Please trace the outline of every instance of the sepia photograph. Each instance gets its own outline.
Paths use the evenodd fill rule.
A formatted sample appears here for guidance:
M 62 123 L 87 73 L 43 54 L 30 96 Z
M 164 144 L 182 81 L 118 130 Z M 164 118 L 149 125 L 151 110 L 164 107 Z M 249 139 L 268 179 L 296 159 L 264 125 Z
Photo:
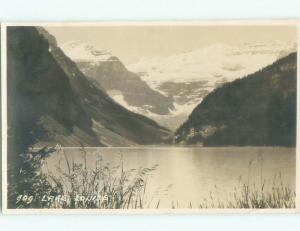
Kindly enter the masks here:
M 298 21 L 267 22 L 220 22 L 163 22 L 63 23 L 1 24 L 2 44 L 2 153 L 3 157 L 2 182 L 3 212 L 14 213 L 38 212 L 67 213 L 73 211 L 103 213 L 154 212 L 152 213 L 263 211 L 296 212 L 296 193 L 297 71 Z

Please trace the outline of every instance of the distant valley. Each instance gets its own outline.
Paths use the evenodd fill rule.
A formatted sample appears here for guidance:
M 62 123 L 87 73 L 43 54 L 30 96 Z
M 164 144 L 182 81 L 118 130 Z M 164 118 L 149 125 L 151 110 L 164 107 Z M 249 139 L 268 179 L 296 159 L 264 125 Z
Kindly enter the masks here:
M 296 50 L 296 45 L 293 41 L 289 43 L 275 42 L 272 44 L 252 43 L 237 45 L 215 44 L 197 49 L 199 50 L 187 51 L 184 53 L 172 55 L 167 57 L 149 57 L 143 58 L 138 62 L 128 66 L 129 70 L 139 73 L 142 79 L 148 83 L 152 88 L 157 90 L 165 95 L 173 98 L 175 108 L 169 115 L 170 120 L 176 120 L 176 129 L 186 120 L 192 111 L 202 100 L 205 96 L 219 86 L 257 71 L 272 63 L 278 59 Z M 167 126 L 164 122 L 162 116 L 153 116 L 153 118 Z
M 234 46 L 223 44 L 217 44 L 191 51 L 166 57 L 154 57 L 142 58 L 136 63 L 125 66 L 120 59 L 109 52 L 95 47 L 82 41 L 68 41 L 60 47 L 73 60 L 74 60 L 79 68 L 88 78 L 102 86 L 109 96 L 126 108 L 130 110 L 144 115 L 150 118 L 174 131 L 188 118 L 188 116 L 204 97 L 217 87 L 254 72 L 272 63 L 278 59 L 295 50 L 295 44 L 292 42 L 288 44 L 279 42 L 271 44 L 243 44 L 239 46 Z
M 276 43 L 272 44 L 244 44 L 240 46 L 233 46 L 218 44 L 167 57 L 143 58 L 138 62 L 127 66 L 117 57 L 106 51 L 94 47 L 82 41 L 70 41 L 59 47 L 55 37 L 40 27 L 13 27 L 8 29 L 8 36 L 12 37 L 8 44 L 9 103 L 8 111 L 11 115 L 8 122 L 10 142 L 21 142 L 10 146 L 26 147 L 31 144 L 44 145 L 52 145 L 59 143 L 65 146 L 125 146 L 148 145 L 194 145 L 217 146 L 237 145 L 280 146 L 295 146 L 296 62 L 295 44 Z

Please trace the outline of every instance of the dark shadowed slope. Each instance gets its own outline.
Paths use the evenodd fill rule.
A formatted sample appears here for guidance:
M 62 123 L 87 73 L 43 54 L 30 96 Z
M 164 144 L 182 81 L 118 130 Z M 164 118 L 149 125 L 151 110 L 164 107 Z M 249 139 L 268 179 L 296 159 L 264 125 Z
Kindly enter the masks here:
M 8 39 L 8 118 L 10 145 L 22 149 L 30 144 L 52 144 L 59 143 L 65 146 L 79 146 L 81 143 L 86 146 L 126 146 L 131 145 L 161 143 L 169 135 L 169 131 L 161 127 L 151 120 L 143 116 L 131 112 L 114 102 L 100 87 L 93 84 L 85 77 L 77 67 L 56 45 L 55 38 L 41 28 L 27 27 L 8 27 L 7 35 Z
M 176 143 L 185 143 L 190 144 L 201 143 L 208 146 L 235 145 L 243 146 L 248 145 L 287 146 L 295 146 L 296 140 L 296 93 L 297 57 L 295 52 L 281 59 L 261 70 L 244 78 L 228 83 L 212 92 L 194 109 L 189 118 L 177 131 L 174 139 Z

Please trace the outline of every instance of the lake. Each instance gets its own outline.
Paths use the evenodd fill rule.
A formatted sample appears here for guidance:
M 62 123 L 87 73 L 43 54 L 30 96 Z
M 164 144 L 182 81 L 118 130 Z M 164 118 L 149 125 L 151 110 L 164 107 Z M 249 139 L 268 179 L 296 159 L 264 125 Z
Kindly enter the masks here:
M 125 170 L 157 166 L 155 170 L 150 172 L 147 179 L 146 195 L 149 203 L 149 207 L 153 207 L 159 200 L 159 208 L 169 208 L 173 205 L 178 208 L 186 208 L 191 205 L 195 206 L 205 199 L 209 201 L 213 198 L 224 202 L 232 199 L 235 191 L 241 188 L 243 183 L 249 184 L 251 188 L 261 187 L 265 180 L 264 190 L 270 190 L 274 181 L 290 188 L 295 192 L 296 166 L 296 153 L 294 148 L 272 147 L 222 147 L 218 148 L 194 147 L 137 147 L 135 148 L 86 148 L 87 164 L 88 168 L 94 168 L 98 154 L 100 154 L 107 165 L 112 166 L 119 165 L 121 156 L 122 156 Z M 83 154 L 79 149 L 73 148 L 63 148 L 68 159 L 78 163 L 84 161 Z M 47 167 L 48 171 L 55 172 L 55 166 L 59 165 L 59 160 L 63 158 L 61 154 L 54 154 L 47 159 Z

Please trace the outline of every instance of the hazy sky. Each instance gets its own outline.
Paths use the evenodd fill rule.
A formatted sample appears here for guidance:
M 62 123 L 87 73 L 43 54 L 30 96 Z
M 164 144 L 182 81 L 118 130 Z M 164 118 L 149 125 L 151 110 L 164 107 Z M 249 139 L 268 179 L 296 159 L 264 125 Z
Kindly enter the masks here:
M 127 64 L 138 61 L 139 58 L 146 56 L 166 56 L 171 54 L 180 53 L 192 50 L 215 43 L 237 44 L 257 42 L 270 43 L 277 40 L 289 42 L 296 41 L 297 30 L 296 26 L 180 26 L 97 26 L 89 27 L 85 26 L 67 27 L 46 27 L 47 30 L 56 37 L 59 45 L 71 40 L 82 40 L 100 49 L 107 50 Z

